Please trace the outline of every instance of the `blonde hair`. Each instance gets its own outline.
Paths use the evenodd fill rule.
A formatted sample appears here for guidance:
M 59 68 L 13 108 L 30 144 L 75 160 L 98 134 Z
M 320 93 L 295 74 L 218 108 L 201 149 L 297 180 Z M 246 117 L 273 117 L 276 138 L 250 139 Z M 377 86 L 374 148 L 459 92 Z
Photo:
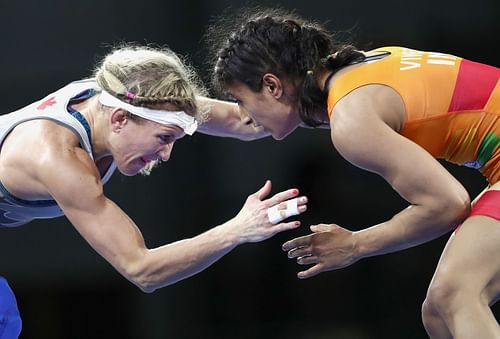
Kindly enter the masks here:
M 168 48 L 155 48 L 147 46 L 122 45 L 113 49 L 110 53 L 103 58 L 94 71 L 94 77 L 99 87 L 114 96 L 135 106 L 140 106 L 152 108 L 157 104 L 170 103 L 192 116 L 200 123 L 206 120 L 207 108 L 200 108 L 197 100 L 198 96 L 206 95 L 206 92 L 192 67 L 185 61 Z M 159 162 L 155 161 L 148 164 L 141 170 L 141 174 L 149 175 L 151 171 Z
M 206 111 L 200 108 L 197 102 L 197 97 L 206 93 L 195 72 L 186 61 L 182 59 L 167 47 L 155 48 L 147 46 L 139 46 L 125 45 L 116 48 L 103 58 L 94 71 L 94 76 L 99 87 L 120 99 L 135 106 L 152 107 L 158 104 L 165 103 L 173 104 L 192 116 L 200 122 L 206 121 Z

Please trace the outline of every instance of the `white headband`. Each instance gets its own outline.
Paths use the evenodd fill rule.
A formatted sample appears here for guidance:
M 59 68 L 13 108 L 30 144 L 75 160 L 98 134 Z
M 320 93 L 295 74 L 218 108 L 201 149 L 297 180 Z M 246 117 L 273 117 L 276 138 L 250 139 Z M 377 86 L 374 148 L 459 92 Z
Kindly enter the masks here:
M 121 108 L 133 114 L 148 120 L 163 124 L 172 124 L 181 128 L 186 134 L 191 135 L 197 130 L 197 121 L 191 116 L 182 111 L 170 111 L 151 109 L 144 107 L 134 106 L 122 101 L 103 90 L 101 91 L 99 98 L 99 102 L 106 106 Z

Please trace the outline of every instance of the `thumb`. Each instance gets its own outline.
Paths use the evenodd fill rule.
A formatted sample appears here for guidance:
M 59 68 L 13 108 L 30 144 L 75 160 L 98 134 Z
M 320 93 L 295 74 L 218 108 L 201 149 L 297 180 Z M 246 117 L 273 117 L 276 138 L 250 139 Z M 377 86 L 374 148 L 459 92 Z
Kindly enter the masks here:
M 256 194 L 259 200 L 262 200 L 271 193 L 272 185 L 270 180 L 266 180 L 266 182 L 263 187 L 256 192 Z
M 319 225 L 314 225 L 310 226 L 310 229 L 311 231 L 316 233 L 321 232 L 329 231 L 332 229 L 331 225 L 325 224 L 317 224 Z

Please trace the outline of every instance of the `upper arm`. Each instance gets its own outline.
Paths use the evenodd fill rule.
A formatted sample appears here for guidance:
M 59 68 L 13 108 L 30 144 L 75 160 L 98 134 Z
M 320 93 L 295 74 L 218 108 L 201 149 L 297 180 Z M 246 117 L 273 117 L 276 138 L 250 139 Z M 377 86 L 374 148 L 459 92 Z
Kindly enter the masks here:
M 126 277 L 130 278 L 130 272 L 134 272 L 135 264 L 139 262 L 146 250 L 143 238 L 133 221 L 115 204 L 105 196 L 99 174 L 92 159 L 80 148 L 74 148 L 59 152 L 55 151 L 40 165 L 39 174 L 39 179 L 45 186 L 48 191 L 57 202 L 70 222 L 92 247 Z
M 404 109 L 396 99 L 388 99 L 394 94 L 392 89 L 379 87 L 372 88 L 360 88 L 351 93 L 337 103 L 332 114 L 331 135 L 333 143 L 341 155 L 356 166 L 380 174 L 401 196 L 414 205 L 426 205 L 430 208 L 444 208 L 450 204 L 460 204 L 461 199 L 465 205 L 468 200 L 468 194 L 460 183 L 431 155 L 417 144 L 394 131 L 404 123 Z M 385 95 L 387 100 L 381 100 Z
M 261 128 L 254 125 L 252 120 L 246 112 L 240 106 L 235 103 L 207 98 L 204 97 L 199 99 L 203 106 L 208 112 L 208 116 L 207 121 L 204 122 L 199 126 L 198 131 L 205 134 L 217 136 L 237 138 L 243 140 L 254 140 L 270 135 Z

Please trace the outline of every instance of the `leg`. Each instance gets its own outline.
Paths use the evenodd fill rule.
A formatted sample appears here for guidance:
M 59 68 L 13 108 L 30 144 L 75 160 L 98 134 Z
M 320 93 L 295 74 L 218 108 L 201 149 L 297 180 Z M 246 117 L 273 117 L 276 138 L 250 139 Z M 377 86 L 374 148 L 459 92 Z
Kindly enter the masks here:
M 0 277 L 0 339 L 17 339 L 20 335 L 22 324 L 21 320 L 14 295 L 7 282 L 4 278 Z
M 430 337 L 435 338 L 441 338 L 443 339 L 448 338 L 452 339 L 452 335 L 443 319 L 440 317 L 438 311 L 436 307 L 430 303 L 427 298 L 422 305 L 422 318 L 424 326 L 426 330 Z M 483 194 L 489 190 L 489 186 L 479 194 L 474 200 L 473 205 L 478 201 Z M 434 278 L 431 284 L 432 288 L 434 285 Z
M 474 215 L 466 220 L 461 226 L 458 232 L 454 233 L 448 242 L 439 263 L 428 292 L 423 308 L 423 321 L 430 338 L 500 338 L 500 328 L 489 306 L 495 302 L 500 295 L 500 264 L 498 260 L 500 256 L 500 221 L 484 215 Z
M 427 297 L 422 306 L 422 320 L 427 333 L 430 338 L 441 339 L 451 339 L 453 338 L 445 322 L 439 315 L 438 309 L 431 302 L 429 297 Z

